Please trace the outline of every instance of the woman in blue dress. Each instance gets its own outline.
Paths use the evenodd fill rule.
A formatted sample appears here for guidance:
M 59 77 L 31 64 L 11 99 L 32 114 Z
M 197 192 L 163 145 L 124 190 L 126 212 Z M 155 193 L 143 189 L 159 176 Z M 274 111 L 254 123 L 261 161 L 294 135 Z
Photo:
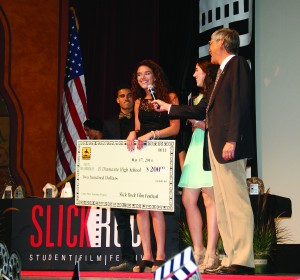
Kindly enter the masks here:
M 219 260 L 216 248 L 219 236 L 216 213 L 213 187 L 211 171 L 203 171 L 203 151 L 205 128 L 205 121 L 200 121 L 192 119 L 188 121 L 192 124 L 194 130 L 185 160 L 182 174 L 180 179 L 179 186 L 183 189 L 182 196 L 182 201 L 185 208 L 187 222 L 193 244 L 194 256 L 195 260 L 199 267 L 200 272 L 203 273 L 206 268 L 217 268 L 219 264 Z M 194 100 L 194 105 L 198 104 L 205 94 L 208 94 L 212 88 L 216 77 L 217 68 L 208 61 L 199 60 L 196 64 L 195 71 L 193 76 L 196 80 L 197 85 L 200 89 L 200 93 Z M 203 241 L 203 220 L 198 205 L 198 201 L 201 191 L 205 207 L 207 220 L 207 247 L 205 248 Z

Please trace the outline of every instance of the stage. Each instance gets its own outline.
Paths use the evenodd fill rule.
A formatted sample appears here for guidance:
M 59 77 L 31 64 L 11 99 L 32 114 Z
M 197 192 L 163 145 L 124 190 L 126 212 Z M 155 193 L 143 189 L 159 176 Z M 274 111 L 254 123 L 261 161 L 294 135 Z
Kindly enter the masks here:
M 45 199 L 33 198 L 21 200 L 2 200 L 1 211 L 6 214 L 4 219 L 6 226 L 0 245 L 7 261 L 3 264 L 7 268 L 14 264 L 21 272 L 21 279 L 72 279 L 75 262 L 81 258 L 80 279 L 153 279 L 153 273 L 124 273 L 108 272 L 109 267 L 115 265 L 120 262 L 120 249 L 118 241 L 113 209 L 81 207 L 74 206 L 74 199 Z M 239 276 L 201 275 L 202 279 L 278 279 L 291 280 L 300 279 L 300 272 L 298 262 L 299 245 L 282 244 L 278 246 L 275 257 L 268 267 L 268 275 Z M 179 214 L 174 215 L 166 214 L 166 219 L 168 231 L 167 258 L 174 256 L 180 251 L 177 223 Z M 141 246 L 134 215 L 132 217 L 133 245 L 137 255 L 137 262 L 142 256 Z M 274 210 L 279 211 L 277 196 L 270 196 L 272 200 L 268 209 L 272 214 Z M 92 243 L 93 238 L 92 231 L 97 225 L 101 234 L 99 244 Z M 257 198 L 251 195 L 252 206 L 257 205 Z M 290 211 L 285 211 L 286 216 L 291 216 Z M 96 222 L 93 217 L 99 217 Z M 290 205 L 284 209 L 291 209 Z
M 154 279 L 154 273 L 144 273 L 122 272 L 100 272 L 84 271 L 80 273 L 80 279 L 84 280 L 95 279 L 114 279 L 116 280 L 121 279 L 134 279 L 138 280 L 147 279 Z M 259 274 L 255 275 L 214 275 L 202 274 L 201 277 L 204 280 L 247 280 L 251 279 L 258 280 L 300 280 L 300 275 L 285 275 L 281 274 L 263 275 Z M 22 279 L 27 280 L 53 280 L 51 279 L 61 280 L 72 279 L 73 272 L 69 271 L 21 271 Z

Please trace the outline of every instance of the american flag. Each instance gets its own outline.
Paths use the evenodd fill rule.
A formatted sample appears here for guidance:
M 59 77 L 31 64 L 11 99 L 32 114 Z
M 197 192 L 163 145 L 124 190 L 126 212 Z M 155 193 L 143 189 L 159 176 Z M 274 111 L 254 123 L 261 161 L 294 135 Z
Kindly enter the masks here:
M 59 132 L 59 138 L 57 142 L 56 177 L 56 181 L 59 182 L 65 179 L 66 177 L 75 172 L 76 166 L 76 145 L 78 139 L 86 139 L 86 135 L 83 127 L 83 123 L 87 118 L 87 102 L 84 75 L 81 52 L 75 17 L 72 11 L 69 12 L 69 29 L 68 52 L 67 56 L 65 76 L 63 97 L 62 98 L 62 105 Z

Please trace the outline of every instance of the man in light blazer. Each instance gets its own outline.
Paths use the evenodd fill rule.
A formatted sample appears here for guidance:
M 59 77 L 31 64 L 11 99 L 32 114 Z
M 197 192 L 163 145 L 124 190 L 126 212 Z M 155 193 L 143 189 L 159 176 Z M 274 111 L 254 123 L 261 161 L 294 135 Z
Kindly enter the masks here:
M 119 84 L 116 91 L 117 93 L 116 100 L 120 107 L 120 111 L 118 115 L 111 119 L 105 120 L 103 123 L 103 139 L 115 140 L 123 139 L 127 139 L 129 132 L 134 130 L 134 121 L 133 108 L 134 104 L 133 100 L 133 96 L 131 92 L 130 86 L 126 84 Z M 121 249 L 122 260 L 120 264 L 110 267 L 110 271 L 132 271 L 134 266 L 136 265 L 136 255 L 133 249 L 132 244 L 132 233 L 130 223 L 130 217 L 133 213 L 133 211 L 125 209 L 114 209 L 114 213 L 118 226 L 118 233 Z
M 206 269 L 206 273 L 229 274 L 254 274 L 253 237 L 254 220 L 246 182 L 246 160 L 254 156 L 251 118 L 250 114 L 251 88 L 250 68 L 244 58 L 237 56 L 239 47 L 239 34 L 234 30 L 227 28 L 222 28 L 213 33 L 209 42 L 209 51 L 212 63 L 220 65 L 220 75 L 210 96 L 204 99 L 196 106 L 178 106 L 167 104 L 159 100 L 152 102 L 160 106 L 157 111 L 169 111 L 169 116 L 201 120 L 206 119 L 206 130 L 207 142 L 204 146 L 204 158 L 204 167 L 208 167 L 210 162 L 212 171 L 218 224 L 226 255 L 222 261 L 222 266 L 215 270 Z M 206 160 L 209 155 L 209 162 Z

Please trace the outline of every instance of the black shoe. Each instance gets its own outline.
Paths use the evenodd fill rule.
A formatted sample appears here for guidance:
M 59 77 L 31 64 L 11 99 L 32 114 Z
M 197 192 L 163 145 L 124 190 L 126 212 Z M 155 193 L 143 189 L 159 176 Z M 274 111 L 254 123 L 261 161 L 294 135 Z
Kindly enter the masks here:
M 205 272 L 208 273 L 212 274 L 212 273 L 216 274 L 220 274 L 224 275 L 228 274 L 239 275 L 253 275 L 254 273 L 254 268 L 240 265 L 234 265 L 233 263 L 233 265 L 226 267 L 227 266 L 222 266 L 214 271 L 215 272 L 207 272 L 209 271 Z
M 132 272 L 133 270 L 134 265 L 135 267 L 135 263 L 128 261 L 123 261 L 123 262 L 116 266 L 113 266 L 108 269 L 111 271 L 128 271 Z

